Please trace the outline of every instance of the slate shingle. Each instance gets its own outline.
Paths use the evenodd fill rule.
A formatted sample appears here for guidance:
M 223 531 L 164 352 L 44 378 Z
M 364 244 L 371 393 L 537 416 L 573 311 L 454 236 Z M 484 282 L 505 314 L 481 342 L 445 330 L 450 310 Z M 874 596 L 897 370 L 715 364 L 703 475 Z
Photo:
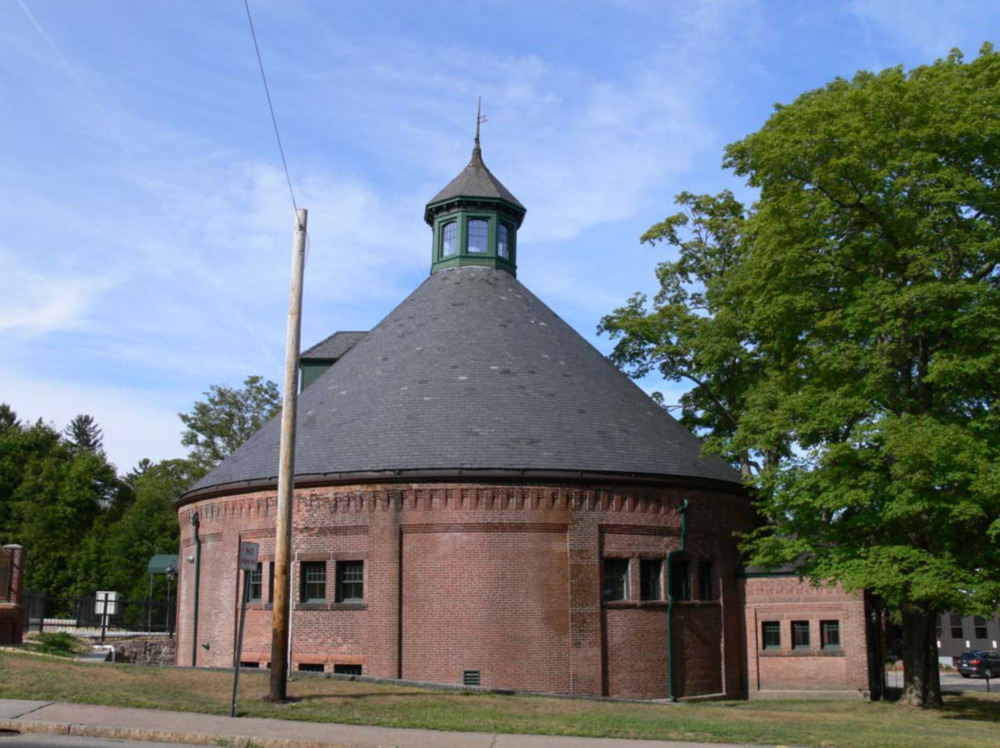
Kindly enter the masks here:
M 298 406 L 296 474 L 300 476 L 340 472 L 471 469 L 572 471 L 649 474 L 740 483 L 740 475 L 718 457 L 700 455 L 700 442 L 510 274 L 481 266 L 442 270 L 432 275 L 300 396 Z M 275 418 L 193 487 L 200 489 L 236 482 L 274 478 L 277 474 L 280 419 Z

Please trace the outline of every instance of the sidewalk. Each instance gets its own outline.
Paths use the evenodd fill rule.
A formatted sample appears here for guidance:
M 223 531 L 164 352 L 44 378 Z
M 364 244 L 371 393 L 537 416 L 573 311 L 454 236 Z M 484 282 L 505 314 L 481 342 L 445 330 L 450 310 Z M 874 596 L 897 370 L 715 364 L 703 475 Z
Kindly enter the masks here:
M 0 730 L 55 733 L 82 736 L 206 745 L 226 745 L 240 748 L 261 748 L 637 748 L 746 748 L 730 744 L 722 744 L 501 734 L 444 732 L 426 730 L 344 725 L 257 718 L 236 718 L 157 710 L 0 699 Z

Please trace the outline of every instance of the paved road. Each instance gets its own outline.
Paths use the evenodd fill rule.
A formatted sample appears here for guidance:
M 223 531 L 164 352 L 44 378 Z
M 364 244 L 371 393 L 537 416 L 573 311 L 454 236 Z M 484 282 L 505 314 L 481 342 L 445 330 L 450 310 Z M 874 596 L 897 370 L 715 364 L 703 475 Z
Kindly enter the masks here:
M 155 742 L 118 740 L 105 738 L 90 738 L 45 734 L 33 734 L 11 735 L 0 732 L 0 748 L 170 748 L 179 744 L 171 744 Z
M 941 682 L 942 690 L 950 692 L 955 691 L 972 691 L 985 693 L 987 690 L 987 682 L 985 678 L 962 678 L 958 673 L 941 673 Z M 990 693 L 1000 693 L 1000 678 L 990 678 Z

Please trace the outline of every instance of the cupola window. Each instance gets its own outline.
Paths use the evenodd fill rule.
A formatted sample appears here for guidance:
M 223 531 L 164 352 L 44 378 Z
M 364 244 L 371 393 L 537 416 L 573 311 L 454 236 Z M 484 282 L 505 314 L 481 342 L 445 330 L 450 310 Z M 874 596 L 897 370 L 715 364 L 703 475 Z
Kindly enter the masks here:
M 510 256 L 509 239 L 509 230 L 507 225 L 500 222 L 498 232 L 498 256 L 503 259 L 509 260 Z
M 442 231 L 442 257 L 448 257 L 457 254 L 457 222 L 451 221 L 444 225 Z
M 468 252 L 471 254 L 484 254 L 488 253 L 488 221 L 479 219 L 473 219 L 468 222 Z

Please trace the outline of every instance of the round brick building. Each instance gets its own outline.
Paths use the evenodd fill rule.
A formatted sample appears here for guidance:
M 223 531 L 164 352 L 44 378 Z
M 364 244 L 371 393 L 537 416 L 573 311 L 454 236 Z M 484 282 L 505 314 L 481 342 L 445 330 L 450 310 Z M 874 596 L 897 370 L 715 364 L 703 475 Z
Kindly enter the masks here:
M 369 333 L 336 333 L 302 355 L 303 389 L 299 400 L 293 533 L 291 668 L 557 693 L 643 698 L 739 695 L 746 691 L 745 647 L 734 532 L 748 529 L 754 520 L 737 473 L 720 459 L 701 455 L 699 442 L 516 279 L 517 234 L 526 210 L 484 165 L 477 141 L 470 164 L 428 204 L 425 219 L 433 231 L 431 276 Z M 183 559 L 179 602 L 178 665 L 232 666 L 239 597 L 236 568 L 240 540 L 259 542 L 262 561 L 252 583 L 242 662 L 266 668 L 269 655 L 279 429 L 275 418 L 178 501 Z

